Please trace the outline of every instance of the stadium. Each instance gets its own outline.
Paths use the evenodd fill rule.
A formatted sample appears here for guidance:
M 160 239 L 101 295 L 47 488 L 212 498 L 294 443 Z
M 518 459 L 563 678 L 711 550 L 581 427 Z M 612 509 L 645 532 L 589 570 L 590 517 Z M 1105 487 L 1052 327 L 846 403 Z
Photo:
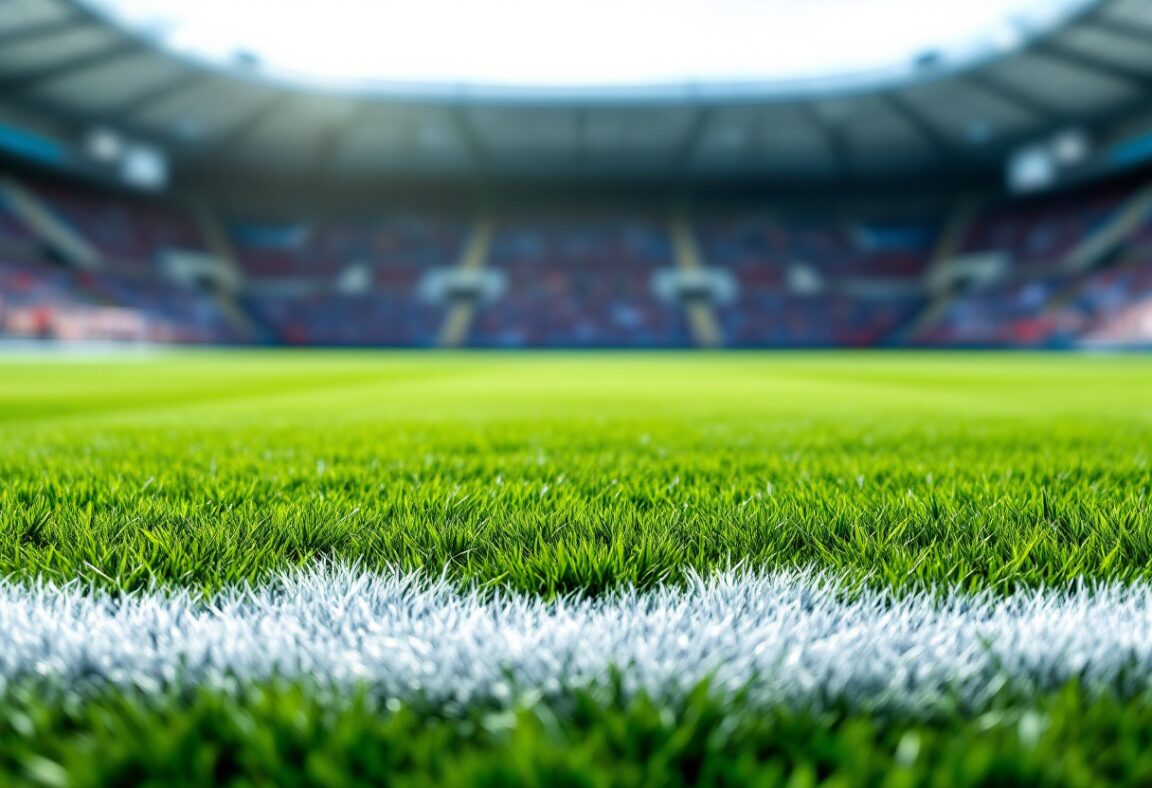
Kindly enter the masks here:
M 0 0 L 0 785 L 1149 785 L 1152 777 L 1152 0 L 767 0 L 424 3 L 130 0 Z

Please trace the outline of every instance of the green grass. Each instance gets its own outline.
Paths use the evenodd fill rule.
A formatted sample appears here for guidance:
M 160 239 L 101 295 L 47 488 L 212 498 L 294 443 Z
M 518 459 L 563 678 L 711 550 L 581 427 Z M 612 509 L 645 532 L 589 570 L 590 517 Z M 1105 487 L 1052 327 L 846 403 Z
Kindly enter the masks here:
M 137 588 L 153 582 L 211 589 L 328 558 L 425 569 L 457 579 L 545 594 L 651 584 L 740 562 L 759 569 L 807 564 L 880 585 L 948 584 L 998 591 L 1085 578 L 1129 581 L 1152 578 L 1152 358 L 1007 354 L 459 355 L 187 352 L 147 359 L 0 359 L 0 575 Z M 676 707 L 575 693 L 565 707 L 445 717 L 438 709 L 385 708 L 369 694 L 334 701 L 300 685 L 238 691 L 45 697 L 15 686 L 0 695 L 0 782 L 7 784 L 321 784 L 656 785 L 695 780 L 713 784 L 941 785 L 1026 782 L 1077 785 L 1152 781 L 1152 704 L 1146 699 L 1090 698 L 1073 688 L 980 714 L 914 722 L 843 713 L 819 716 L 721 706 L 703 689 Z
M 379 704 L 363 693 L 334 701 L 298 687 L 275 685 L 250 688 L 237 695 L 204 690 L 184 696 L 99 695 L 79 705 L 58 704 L 35 696 L 20 696 L 0 708 L 0 777 L 6 785 L 315 785 L 660 786 L 694 784 L 736 786 L 773 785 L 908 786 L 1148 784 L 1152 779 L 1152 704 L 1086 698 L 1074 685 L 1023 705 L 990 710 L 975 718 L 950 717 L 928 722 L 874 718 L 835 712 L 816 716 L 779 710 L 759 714 L 712 700 L 704 686 L 673 708 L 640 697 L 629 700 L 576 693 L 564 708 L 535 707 L 501 711 L 475 709 L 464 718 L 446 718 L 432 711 Z
M 598 591 L 624 583 L 646 584 L 740 562 L 757 567 L 812 565 L 881 584 L 935 583 L 998 589 L 1086 578 L 1128 580 L 1152 577 L 1152 358 L 1008 354 L 484 355 L 313 353 L 182 353 L 147 359 L 61 360 L 3 359 L 0 371 L 0 575 L 88 580 L 130 588 L 156 581 L 210 589 L 326 558 L 355 560 L 370 568 L 394 564 L 532 592 Z

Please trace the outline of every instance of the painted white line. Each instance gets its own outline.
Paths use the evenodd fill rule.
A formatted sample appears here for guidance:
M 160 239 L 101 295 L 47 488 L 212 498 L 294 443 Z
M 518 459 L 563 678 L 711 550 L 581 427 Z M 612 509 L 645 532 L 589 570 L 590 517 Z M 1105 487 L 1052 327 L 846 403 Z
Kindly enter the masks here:
M 678 696 L 710 676 L 718 693 L 748 688 L 752 702 L 817 707 L 844 701 L 855 708 L 927 713 L 955 702 L 977 710 L 1002 691 L 1031 694 L 1078 678 L 1091 689 L 1129 693 L 1152 686 L 1152 587 L 1106 587 L 996 595 L 893 595 L 874 591 L 848 598 L 834 581 L 801 571 L 767 575 L 730 573 L 691 582 L 688 587 L 611 594 L 599 599 L 548 603 L 526 596 L 480 597 L 455 591 L 446 584 L 393 574 L 367 574 L 351 569 L 330 568 L 286 577 L 259 589 L 227 592 L 205 601 L 184 592 L 156 592 L 117 598 L 79 586 L 0 584 L 0 683 L 39 677 L 72 686 L 106 683 L 156 690 L 175 684 L 228 685 L 280 676 L 340 687 L 366 680 L 385 696 L 445 704 L 512 701 L 523 695 L 563 696 L 565 688 L 603 684 L 615 667 L 627 692 L 645 690 L 659 697 Z

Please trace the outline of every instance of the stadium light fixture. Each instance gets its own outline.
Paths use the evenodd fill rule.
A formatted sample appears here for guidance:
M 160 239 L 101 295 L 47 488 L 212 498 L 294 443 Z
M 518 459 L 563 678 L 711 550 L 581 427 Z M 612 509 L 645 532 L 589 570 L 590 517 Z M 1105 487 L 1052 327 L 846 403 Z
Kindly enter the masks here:
M 132 186 L 147 190 L 161 190 L 167 185 L 169 170 L 167 158 L 163 152 L 154 146 L 140 143 L 133 143 L 125 148 L 121 161 L 120 172 L 123 181 Z
M 89 154 L 94 160 L 103 164 L 113 164 L 119 161 L 123 155 L 125 144 L 120 134 L 113 129 L 103 126 L 99 126 L 90 130 L 87 136 L 85 146 Z
M 1053 157 L 1063 166 L 1074 166 L 1084 161 L 1088 156 L 1091 147 L 1089 139 L 1083 130 L 1076 128 L 1069 128 L 1058 133 L 1053 139 L 1051 144 Z

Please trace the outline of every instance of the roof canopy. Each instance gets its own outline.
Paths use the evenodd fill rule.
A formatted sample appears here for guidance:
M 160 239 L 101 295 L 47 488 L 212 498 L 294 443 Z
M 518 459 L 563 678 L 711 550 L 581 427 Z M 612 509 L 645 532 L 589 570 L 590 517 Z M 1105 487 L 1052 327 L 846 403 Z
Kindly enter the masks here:
M 603 18 L 591 25 L 545 39 L 496 15 L 476 36 L 477 12 L 459 10 L 436 27 L 438 39 L 405 46 L 406 59 L 339 54 L 379 39 L 379 52 L 400 51 L 395 33 L 378 24 L 358 37 L 345 22 L 366 21 L 343 10 L 369 0 L 326 0 L 332 22 L 306 25 L 284 0 L 130 0 L 143 15 L 130 25 L 110 21 L 108 7 L 68 0 L 0 0 L 0 105 L 84 130 L 105 125 L 159 144 L 186 167 L 310 172 L 330 178 L 600 173 L 616 176 L 814 178 L 925 172 L 999 162 L 1014 145 L 1069 126 L 1095 127 L 1152 107 L 1152 0 L 1104 0 L 1095 3 L 1043 2 L 1050 12 L 1014 24 L 999 0 L 935 3 L 918 0 L 804 0 L 708 0 L 737 9 L 708 21 L 695 2 L 691 25 L 678 27 L 666 1 L 658 19 L 644 3 L 610 5 L 633 8 L 613 33 Z M 159 29 L 145 21 L 147 5 L 163 2 L 190 14 L 228 5 L 234 23 L 215 54 L 193 46 L 192 23 Z M 970 7 L 971 23 L 953 38 L 930 26 L 881 43 L 896 10 L 923 21 L 925 7 L 942 18 L 951 6 Z M 758 29 L 730 32 L 740 45 L 709 74 L 702 70 L 708 52 L 724 54 L 728 40 L 717 28 L 742 17 L 768 29 L 777 16 L 815 40 L 784 50 L 790 36 Z M 517 64 L 540 60 L 549 40 L 590 71 L 534 71 L 520 80 Z M 473 55 L 522 37 L 522 48 L 475 65 L 438 59 L 463 35 Z M 342 81 L 317 83 L 323 67 L 285 61 L 287 42 L 329 52 L 329 79 L 343 68 Z M 381 69 L 407 62 L 408 78 L 473 77 L 475 82 L 397 82 L 404 74 Z M 512 0 L 475 0 L 458 5 L 507 13 Z M 261 26 L 281 31 L 262 45 L 253 37 Z M 885 9 L 875 22 L 860 21 L 864 8 Z M 406 4 L 445 9 L 443 0 Z M 797 8 L 824 9 L 819 18 Z M 753 42 L 777 41 L 759 52 Z M 1021 0 L 1010 7 L 1037 8 Z M 492 38 L 505 25 L 506 39 Z M 395 5 L 372 0 L 371 8 Z

